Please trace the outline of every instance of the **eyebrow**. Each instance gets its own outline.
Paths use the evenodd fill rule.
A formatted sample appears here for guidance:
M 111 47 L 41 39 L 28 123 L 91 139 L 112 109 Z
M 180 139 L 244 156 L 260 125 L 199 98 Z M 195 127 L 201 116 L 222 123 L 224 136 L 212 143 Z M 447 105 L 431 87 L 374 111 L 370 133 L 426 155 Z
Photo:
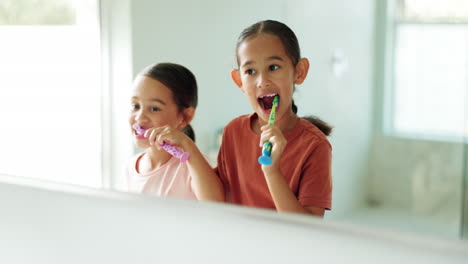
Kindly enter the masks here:
M 166 104 L 163 100 L 159 99 L 152 99 L 151 102 L 158 102 L 163 105 L 167 105 Z
M 166 104 L 163 100 L 156 98 L 149 100 L 152 102 L 157 102 L 163 105 L 167 105 Z M 139 98 L 135 96 L 134 97 L 133 95 L 132 100 L 138 100 Z
M 271 56 L 266 59 L 267 61 L 274 60 L 284 61 L 284 59 L 278 56 Z M 252 60 L 248 60 L 250 61 L 247 61 L 240 66 L 243 67 L 244 67 L 254 63 Z

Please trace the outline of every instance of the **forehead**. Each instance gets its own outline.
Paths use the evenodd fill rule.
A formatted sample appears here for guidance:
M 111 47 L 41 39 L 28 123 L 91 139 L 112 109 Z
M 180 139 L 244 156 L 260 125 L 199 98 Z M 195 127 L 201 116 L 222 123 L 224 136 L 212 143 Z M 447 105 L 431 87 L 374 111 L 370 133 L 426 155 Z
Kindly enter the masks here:
M 239 64 L 242 65 L 247 61 L 251 61 L 256 62 L 256 61 L 265 60 L 272 57 L 279 57 L 285 60 L 289 60 L 284 46 L 279 37 L 269 34 L 258 34 L 243 41 L 239 46 L 238 52 Z
M 147 99 L 151 100 L 156 98 L 163 99 L 166 101 L 171 100 L 172 102 L 172 93 L 171 89 L 159 81 L 149 77 L 142 75 L 138 75 L 135 79 L 133 83 L 133 96 L 137 97 L 144 100 Z

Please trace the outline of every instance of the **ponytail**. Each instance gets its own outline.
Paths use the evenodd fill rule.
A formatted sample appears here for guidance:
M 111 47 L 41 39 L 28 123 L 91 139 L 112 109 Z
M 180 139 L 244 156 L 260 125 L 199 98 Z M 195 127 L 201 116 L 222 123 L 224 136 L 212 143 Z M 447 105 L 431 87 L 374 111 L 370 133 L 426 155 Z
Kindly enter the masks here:
M 191 125 L 190 124 L 186 126 L 185 126 L 182 131 L 185 134 L 190 138 L 191 138 L 194 143 L 195 141 L 195 133 Z
M 331 134 L 333 127 L 331 126 L 327 123 L 319 118 L 315 116 L 304 116 L 302 118 L 308 121 L 314 125 L 322 132 L 327 136 L 328 136 Z
M 294 114 L 297 114 L 298 109 L 294 102 L 294 100 L 292 100 L 292 110 Z
M 333 129 L 334 128 L 327 123 L 319 118 L 315 116 L 309 115 L 311 116 L 307 116 L 301 117 L 306 120 L 315 126 L 323 133 L 327 136 L 329 136 L 331 133 Z M 294 114 L 297 114 L 298 109 L 294 102 L 294 100 L 292 100 L 292 112 L 293 110 Z

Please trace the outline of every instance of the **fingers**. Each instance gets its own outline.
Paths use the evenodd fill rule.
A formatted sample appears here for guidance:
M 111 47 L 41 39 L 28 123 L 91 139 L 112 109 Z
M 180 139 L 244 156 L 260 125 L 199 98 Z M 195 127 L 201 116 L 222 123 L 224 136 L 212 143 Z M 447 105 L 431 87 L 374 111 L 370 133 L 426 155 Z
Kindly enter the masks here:
M 259 146 L 262 147 L 264 143 L 264 142 L 269 141 L 272 143 L 273 143 L 275 139 L 271 139 L 274 137 L 280 135 L 282 136 L 282 132 L 279 130 L 280 129 L 273 126 L 267 125 L 260 128 L 262 129 L 262 133 L 260 137 L 260 139 Z
M 150 145 L 156 147 L 157 149 L 161 149 L 160 145 L 158 142 L 158 136 L 160 132 L 161 128 L 150 128 L 145 132 L 144 137 L 147 138 Z
M 266 125 L 265 125 L 260 128 L 262 132 L 260 136 L 259 147 L 262 147 L 264 143 L 264 142 L 268 141 L 271 136 L 271 130 L 272 126 Z
M 262 133 L 260 137 L 260 147 L 263 147 L 264 142 L 268 141 L 272 144 L 271 155 L 274 164 L 277 164 L 280 157 L 287 143 L 287 141 L 280 129 L 276 127 L 268 125 L 261 127 Z
M 155 147 L 160 150 L 161 148 L 162 150 L 161 145 L 165 142 L 169 144 L 175 145 L 179 145 L 182 140 L 181 137 L 182 132 L 172 127 L 166 125 L 161 127 L 153 128 L 148 129 L 144 135 L 148 140 L 150 145 L 154 146 Z

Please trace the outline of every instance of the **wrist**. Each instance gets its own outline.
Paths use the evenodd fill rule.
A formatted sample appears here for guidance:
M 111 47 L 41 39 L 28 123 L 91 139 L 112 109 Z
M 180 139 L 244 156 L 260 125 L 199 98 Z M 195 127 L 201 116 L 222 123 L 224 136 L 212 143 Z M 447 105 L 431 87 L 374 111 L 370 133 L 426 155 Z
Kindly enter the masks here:
M 182 143 L 181 146 L 183 148 L 185 152 L 189 152 L 192 156 L 198 149 L 195 144 L 189 137 L 185 137 L 183 141 L 180 143 Z
M 280 168 L 278 166 L 274 166 L 274 164 L 270 164 L 272 165 L 262 165 L 261 168 L 266 178 L 269 178 L 277 176 L 282 174 L 281 173 Z

